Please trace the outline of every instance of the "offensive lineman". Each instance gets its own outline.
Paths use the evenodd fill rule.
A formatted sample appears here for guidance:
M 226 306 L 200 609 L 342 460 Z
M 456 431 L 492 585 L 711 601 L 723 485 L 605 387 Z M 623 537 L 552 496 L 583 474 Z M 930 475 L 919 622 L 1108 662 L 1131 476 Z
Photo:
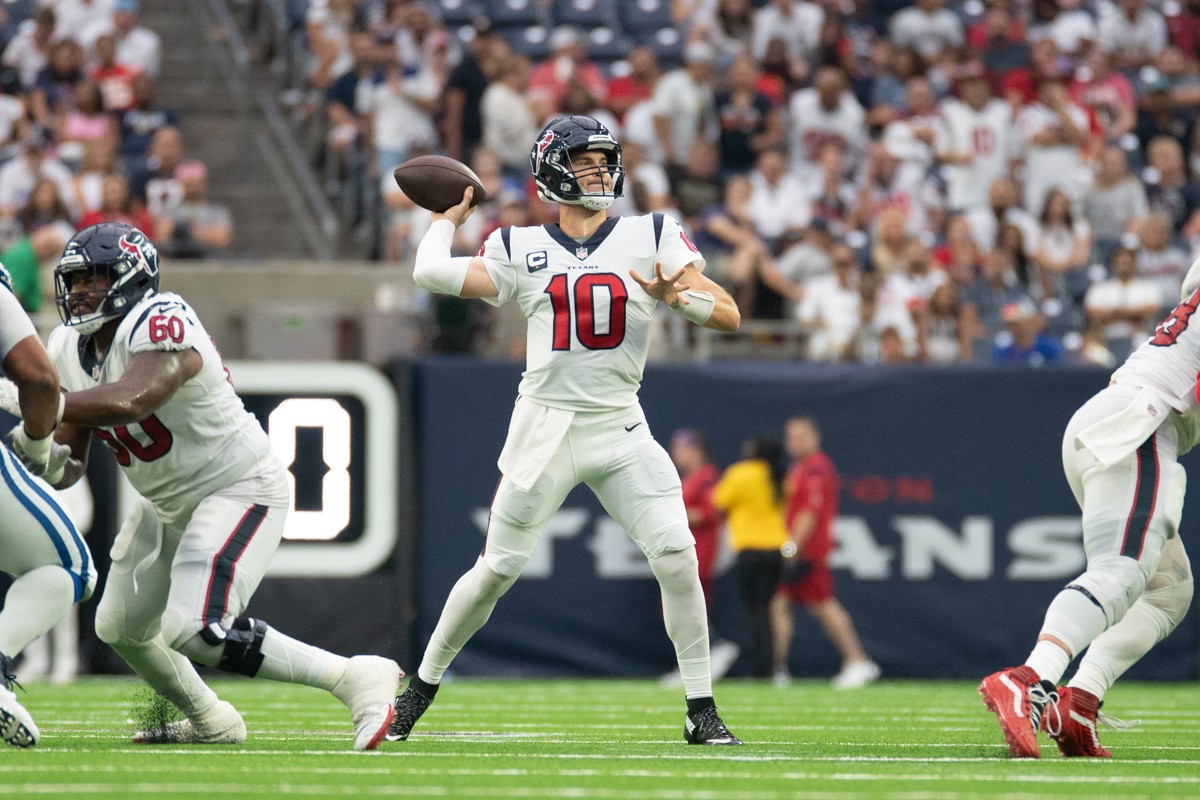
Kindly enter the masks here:
M 1110 757 L 1112 753 L 1100 744 L 1096 729 L 1099 705 L 1117 679 L 1177 626 L 1190 609 L 1193 592 L 1191 567 L 1178 533 L 1187 477 L 1177 458 L 1200 442 L 1200 384 L 1200 327 L 1190 324 L 1200 302 L 1200 263 L 1196 261 L 1183 281 L 1182 302 L 1112 376 L 1111 383 L 1082 406 L 1067 424 L 1062 446 L 1064 470 L 1081 510 L 1087 569 L 1052 600 L 1035 646 L 1024 665 L 1003 670 L 985 678 L 978 689 L 987 705 L 996 715 L 1013 757 L 1039 758 L 1036 734 L 1040 728 L 1054 738 L 1063 756 Z M 1068 686 L 1055 689 L 1072 659 L 1088 648 Z
M 722 721 L 713 702 L 706 614 L 693 541 L 682 500 L 680 479 L 666 451 L 652 438 L 636 396 L 644 369 L 655 307 L 660 300 L 692 322 L 717 330 L 736 331 L 741 319 L 732 297 L 700 272 L 705 262 L 674 219 L 661 214 L 607 219 L 605 211 L 622 192 L 624 176 L 620 145 L 603 125 L 587 115 L 555 118 L 543 129 L 531 151 L 531 169 L 541 197 L 559 204 L 558 225 L 498 229 L 490 235 L 477 257 L 453 258 L 450 249 L 455 230 L 470 214 L 471 189 L 467 189 L 460 204 L 435 216 L 416 253 L 414 280 L 429 291 L 499 304 L 517 301 L 528 321 L 527 364 L 506 441 L 498 462 L 503 476 L 491 509 L 484 553 L 452 589 L 416 674 L 398 700 L 388 740 L 404 740 L 433 700 L 446 669 L 471 636 L 486 622 L 500 596 L 515 582 L 529 558 L 542 528 L 574 486 L 585 482 L 646 555 L 661 590 L 665 627 L 674 644 L 687 703 L 684 737 L 691 744 L 740 745 Z
M 74 483 L 87 460 L 92 434 L 103 440 L 142 499 L 113 542 L 111 571 L 97 611 L 97 635 L 113 647 L 149 684 L 184 713 L 186 719 L 135 735 L 142 743 L 242 743 L 247 731 L 239 713 L 201 681 L 192 662 L 239 674 L 318 687 L 329 691 L 349 708 L 356 730 L 354 748 L 373 750 L 386 732 L 402 672 L 393 661 L 375 656 L 345 658 L 295 640 L 243 613 L 280 541 L 290 502 L 288 476 L 256 419 L 245 410 L 228 379 L 218 352 L 193 310 L 175 293 L 158 293 L 158 253 L 143 233 L 123 223 L 103 223 L 80 230 L 67 245 L 55 271 L 56 297 L 63 324 L 51 334 L 48 345 L 67 393 L 57 437 L 80 461 L 71 461 L 59 487 Z
M 33 474 L 52 482 L 59 479 L 67 465 L 68 450 L 54 443 L 53 435 L 62 409 L 57 373 L 30 320 L 12 292 L 8 272 L 0 266 L 0 361 L 11 383 L 4 382 L 5 407 L 15 409 L 23 418 L 7 436 L 8 448 L 0 447 L 0 518 L 0 569 L 16 578 L 7 592 L 0 615 L 0 738 L 10 745 L 27 748 L 37 744 L 40 734 L 35 722 L 13 693 L 12 661 L 25 647 L 65 618 L 75 604 L 89 598 L 97 581 L 89 549 L 70 518 L 48 487 Z

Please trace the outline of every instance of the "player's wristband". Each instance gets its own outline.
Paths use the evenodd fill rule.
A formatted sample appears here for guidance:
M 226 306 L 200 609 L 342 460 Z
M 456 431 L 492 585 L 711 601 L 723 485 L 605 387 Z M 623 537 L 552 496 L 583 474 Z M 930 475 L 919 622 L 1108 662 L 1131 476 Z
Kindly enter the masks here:
M 682 316 L 695 324 L 704 325 L 711 317 L 714 311 L 716 302 L 712 292 L 688 289 L 680 293 L 689 302 L 683 303 L 674 309 Z
M 56 425 L 62 421 L 65 411 L 66 400 L 65 399 L 66 393 L 63 391 L 59 391 L 58 405 L 56 417 Z
M 451 250 L 456 228 L 453 222 L 447 219 L 435 220 L 422 239 L 415 256 L 413 277 L 416 283 L 430 292 L 459 296 L 466 278 L 470 261 L 468 257 L 452 257 Z

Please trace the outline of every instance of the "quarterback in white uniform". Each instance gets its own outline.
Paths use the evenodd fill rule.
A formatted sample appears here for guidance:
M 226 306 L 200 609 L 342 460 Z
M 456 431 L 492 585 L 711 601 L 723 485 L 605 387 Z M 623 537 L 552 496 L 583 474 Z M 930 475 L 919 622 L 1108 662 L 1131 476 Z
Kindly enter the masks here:
M 143 233 L 122 223 L 104 223 L 80 230 L 68 244 L 55 271 L 57 301 L 64 324 L 53 332 L 48 343 L 67 393 L 57 438 L 85 463 L 93 433 L 106 444 L 142 499 L 113 542 L 111 571 L 97 611 L 96 631 L 152 686 L 185 714 L 185 720 L 136 734 L 140 742 L 233 743 L 244 741 L 247 732 L 239 713 L 201 681 L 192 662 L 239 674 L 314 686 L 328 690 L 349 707 L 356 728 L 355 748 L 374 749 L 386 731 L 402 672 L 393 661 L 375 656 L 341 657 L 287 637 L 260 620 L 241 616 L 280 541 L 290 499 L 284 466 L 271 450 L 266 434 L 235 393 L 213 343 L 194 312 L 179 295 L 158 292 L 158 255 Z M 80 471 L 68 469 L 59 486 L 68 485 Z
M 90 553 L 74 523 L 47 484 L 34 474 L 54 482 L 66 470 L 69 453 L 52 439 L 62 406 L 57 373 L 28 316 L 12 293 L 9 275 L 0 265 L 0 361 L 9 380 L 4 383 L 2 406 L 24 418 L 7 434 L 8 447 L 0 447 L 0 570 L 16 578 L 6 594 L 0 616 L 0 739 L 15 747 L 36 746 L 40 733 L 27 710 L 19 702 L 11 689 L 15 681 L 11 663 L 27 645 L 55 626 L 76 604 L 92 595 L 96 577 Z
M 1049 607 L 1035 647 L 1024 665 L 997 672 L 982 681 L 979 693 L 997 716 L 1013 757 L 1038 757 L 1038 726 L 1055 739 L 1064 756 L 1108 757 L 1112 754 L 1100 744 L 1096 729 L 1099 704 L 1118 678 L 1177 626 L 1190 610 L 1194 579 L 1179 533 L 1186 482 L 1185 470 L 1176 460 L 1200 442 L 1200 408 L 1196 402 L 1200 372 L 1200 318 L 1192 318 L 1200 304 L 1200 260 L 1185 277 L 1181 303 L 1112 376 L 1111 383 L 1081 407 L 1067 425 L 1062 446 L 1064 470 L 1081 509 L 1087 570 L 1058 594 Z M 1055 688 L 1073 658 L 1087 650 L 1068 686 Z
M 694 545 L 683 506 L 680 479 L 667 453 L 652 437 L 637 398 L 647 354 L 655 307 L 660 300 L 693 322 L 721 330 L 735 330 L 741 321 L 735 304 L 726 292 L 700 272 L 705 262 L 674 219 L 660 214 L 608 219 L 605 211 L 622 192 L 621 147 L 602 124 L 585 115 L 555 118 L 542 130 L 531 152 L 531 170 L 542 197 L 559 205 L 559 224 L 539 227 L 502 228 L 492 234 L 474 258 L 451 258 L 450 245 L 456 228 L 469 214 L 470 188 L 459 205 L 436 215 L 417 252 L 414 277 L 428 291 L 483 299 L 494 304 L 517 302 L 528 320 L 527 366 L 499 464 L 503 477 L 492 505 L 484 553 L 452 589 L 416 674 L 396 703 L 396 717 L 386 738 L 402 741 L 431 702 L 452 659 L 489 617 L 496 602 L 521 574 L 543 527 L 574 486 L 584 482 L 643 550 L 660 585 L 667 632 L 674 643 L 688 705 L 684 739 L 693 744 L 740 745 L 721 720 L 712 697 L 707 622 Z

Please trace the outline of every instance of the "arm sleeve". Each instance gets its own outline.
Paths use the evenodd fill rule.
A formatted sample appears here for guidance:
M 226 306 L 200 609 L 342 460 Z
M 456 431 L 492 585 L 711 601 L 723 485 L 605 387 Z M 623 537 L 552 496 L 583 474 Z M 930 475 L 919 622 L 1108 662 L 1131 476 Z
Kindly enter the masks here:
M 6 287 L 0 287 L 0 361 L 4 360 L 15 345 L 27 337 L 37 335 L 34 325 L 11 291 Z

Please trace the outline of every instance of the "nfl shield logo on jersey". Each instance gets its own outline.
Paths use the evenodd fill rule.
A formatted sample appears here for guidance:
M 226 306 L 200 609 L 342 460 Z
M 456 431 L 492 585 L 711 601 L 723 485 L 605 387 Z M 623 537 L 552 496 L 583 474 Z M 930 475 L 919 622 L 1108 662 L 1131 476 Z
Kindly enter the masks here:
M 587 258 L 589 254 L 589 249 L 585 246 L 580 246 L 575 249 L 575 254 L 578 259 L 583 260 Z

